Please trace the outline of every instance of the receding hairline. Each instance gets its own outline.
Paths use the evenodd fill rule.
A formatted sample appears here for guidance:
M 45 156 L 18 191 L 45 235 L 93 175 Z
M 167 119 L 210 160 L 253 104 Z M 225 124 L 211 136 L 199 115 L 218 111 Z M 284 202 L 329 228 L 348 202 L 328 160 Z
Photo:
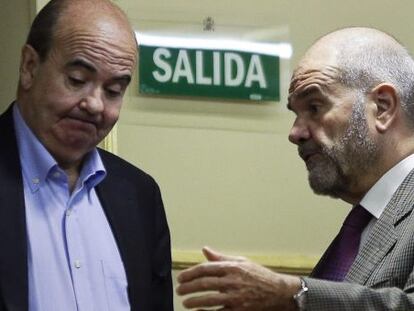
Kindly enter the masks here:
M 358 45 L 363 45 L 372 42 L 399 46 L 403 46 L 394 36 L 384 31 L 375 28 L 363 27 L 348 27 L 344 28 L 338 29 L 324 35 L 317 39 L 311 47 L 316 46 L 320 44 L 341 45 L 345 43 L 352 44 L 353 46 Z
M 80 16 L 88 14 L 107 16 L 120 23 L 127 29 L 132 31 L 131 25 L 125 12 L 118 6 L 114 3 L 108 0 L 61 0 L 65 2 L 64 3 L 56 23 L 56 27 L 60 25 L 61 20 L 69 16 L 73 19 L 73 16 Z
M 137 52 L 137 41 L 131 24 L 125 12 L 120 7 L 108 0 L 62 0 L 66 3 L 62 8 L 54 26 L 51 37 L 52 47 L 62 36 L 65 37 L 68 33 L 72 33 L 74 29 L 70 27 L 65 27 L 65 25 L 73 25 L 82 31 L 87 31 L 92 28 L 100 23 L 94 23 L 95 20 L 114 23 L 111 28 L 128 34 L 120 36 L 119 38 L 123 38 L 131 44 Z M 81 19 L 89 20 L 89 23 L 83 23 Z M 75 19 L 78 22 L 74 22 Z
M 90 21 L 92 17 L 108 17 L 108 20 L 115 21 L 113 29 L 120 29 L 125 30 L 130 33 L 127 38 L 134 42 L 134 46 L 138 46 L 134 32 L 126 14 L 120 7 L 108 0 L 50 0 L 38 13 L 31 24 L 30 30 L 26 39 L 26 43 L 32 46 L 38 52 L 41 62 L 45 61 L 59 36 L 65 28 L 64 25 L 68 28 L 77 26 L 88 25 L 85 21 Z M 74 21 L 78 17 L 83 17 L 83 20 L 79 19 Z
M 414 62 L 413 58 L 405 46 L 398 41 L 395 37 L 381 30 L 367 27 L 348 27 L 331 32 L 319 38 L 307 51 L 300 61 L 294 73 L 292 78 L 304 71 L 312 69 L 316 64 L 317 69 L 324 68 L 329 65 L 336 67 L 338 74 L 337 81 L 344 86 L 357 91 L 361 94 L 367 94 L 372 88 L 381 83 L 389 83 L 395 88 L 405 115 L 414 129 Z
M 405 47 L 393 36 L 381 30 L 367 27 L 348 27 L 339 29 L 333 31 L 320 37 L 311 45 L 302 58 L 300 62 L 309 58 L 313 58 L 315 54 L 319 55 L 320 51 L 326 51 L 332 54 L 336 54 L 337 58 L 342 58 L 347 51 L 359 51 L 365 47 L 370 46 L 374 44 L 381 48 L 385 48 L 389 47 L 394 49 L 405 50 Z
M 392 49 L 404 53 L 404 52 L 408 53 L 405 47 L 393 36 L 381 30 L 367 27 L 347 27 L 345 28 L 337 29 L 318 38 L 307 50 L 299 62 L 297 67 L 294 72 L 301 67 L 304 63 L 311 62 L 317 62 L 320 64 L 330 64 L 338 67 L 338 71 L 341 71 L 347 68 L 343 68 L 343 60 L 348 60 L 353 57 L 355 57 L 360 53 L 364 53 L 365 49 L 370 48 L 374 46 L 380 49 Z

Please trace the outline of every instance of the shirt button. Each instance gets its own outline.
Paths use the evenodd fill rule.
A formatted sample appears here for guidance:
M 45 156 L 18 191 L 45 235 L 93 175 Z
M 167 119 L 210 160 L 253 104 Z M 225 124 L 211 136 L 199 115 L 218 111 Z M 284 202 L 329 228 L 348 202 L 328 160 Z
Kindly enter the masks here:
M 33 178 L 32 181 L 34 184 L 39 184 L 40 183 L 40 179 L 38 178 Z
M 72 211 L 72 209 L 67 209 L 66 212 L 66 216 L 69 217 L 71 215 Z
M 80 260 L 75 260 L 74 264 L 75 268 L 79 269 L 80 267 L 81 269 L 81 264 Z
M 59 173 L 61 172 L 54 172 L 53 175 L 55 178 L 59 178 L 61 174 Z

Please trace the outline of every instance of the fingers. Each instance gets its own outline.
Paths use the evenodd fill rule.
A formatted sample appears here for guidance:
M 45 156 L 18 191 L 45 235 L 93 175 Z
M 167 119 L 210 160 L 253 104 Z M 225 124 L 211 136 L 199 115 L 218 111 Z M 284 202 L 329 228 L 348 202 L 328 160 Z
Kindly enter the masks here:
M 186 282 L 179 285 L 176 289 L 177 294 L 180 295 L 184 295 L 193 293 L 214 290 L 220 285 L 218 285 L 219 281 L 217 277 L 203 277 L 205 278 L 196 279 L 189 282 Z
M 183 271 L 178 275 L 177 280 L 179 283 L 188 282 L 196 278 L 210 276 L 223 276 L 232 271 L 237 265 L 237 263 L 246 261 L 246 258 L 239 256 L 231 256 L 225 255 L 214 250 L 208 247 L 204 247 L 203 252 L 205 256 L 210 262 L 200 264 L 192 267 Z
M 210 261 L 244 261 L 247 259 L 241 256 L 233 256 L 225 255 L 217 251 L 216 251 L 209 247 L 205 246 L 206 247 L 203 247 L 202 251 L 205 257 Z
M 202 249 L 205 256 L 209 261 L 190 268 L 180 273 L 177 278 L 179 285 L 176 290 L 178 295 L 197 294 L 183 301 L 184 306 L 189 309 L 197 309 L 197 311 L 207 311 L 208 308 L 212 308 L 216 311 L 245 310 L 293 310 L 295 306 L 292 297 L 297 292 L 300 287 L 300 282 L 298 277 L 288 276 L 275 273 L 268 269 L 245 259 L 241 257 L 227 256 L 210 248 L 206 247 Z
M 204 255 L 208 261 L 220 261 L 223 255 L 220 253 L 214 250 L 207 246 L 206 246 L 202 248 L 202 251 Z
M 191 297 L 183 301 L 183 305 L 187 308 L 198 308 L 198 311 L 203 311 L 203 308 L 214 307 L 219 309 L 215 310 L 227 311 L 234 304 L 234 300 L 240 299 L 238 292 L 242 284 L 240 276 L 242 271 L 244 271 L 244 266 L 248 263 L 244 257 L 228 256 L 214 250 L 208 247 L 204 247 L 203 252 L 208 262 L 200 264 L 185 270 L 178 275 L 177 280 L 180 283 L 176 290 L 178 295 L 184 295 L 210 291 L 215 293 L 206 293 L 203 295 Z
M 213 291 L 218 291 L 224 293 L 234 289 L 238 289 L 240 286 L 234 282 L 233 278 L 225 277 L 201 277 L 203 278 L 198 278 L 188 282 L 182 283 L 176 288 L 177 295 L 183 295 L 190 294 L 198 292 Z
M 226 273 L 224 265 L 220 262 L 209 262 L 197 265 L 185 270 L 178 275 L 177 280 L 180 283 L 188 282 L 195 279 L 200 277 L 215 276 L 219 277 L 220 276 L 224 276 Z
M 226 302 L 228 301 L 228 296 L 227 294 L 219 293 L 211 293 L 213 294 L 208 294 L 200 296 L 195 296 L 187 299 L 183 301 L 183 305 L 187 308 L 189 309 L 196 308 L 217 307 L 224 307 Z

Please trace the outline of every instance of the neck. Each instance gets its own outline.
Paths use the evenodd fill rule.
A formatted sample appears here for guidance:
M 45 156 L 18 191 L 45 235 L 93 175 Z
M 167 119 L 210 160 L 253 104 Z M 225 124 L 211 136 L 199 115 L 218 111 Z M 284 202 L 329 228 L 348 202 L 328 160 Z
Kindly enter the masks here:
M 77 181 L 79 177 L 79 172 L 76 170 L 65 170 L 66 174 L 67 172 L 68 180 L 68 184 L 70 193 L 72 193 L 74 191 Z
M 379 165 L 372 169 L 369 173 L 362 176 L 355 176 L 351 179 L 354 181 L 349 187 L 345 193 L 341 193 L 338 197 L 344 201 L 353 205 L 358 204 L 369 190 L 373 187 L 378 180 L 397 164 L 407 157 L 414 153 L 414 145 L 404 140 L 402 141 L 387 147 L 380 153 L 382 154 L 381 158 L 377 161 Z M 394 150 L 391 152 L 386 150 Z
M 78 179 L 80 174 L 81 166 L 82 162 L 80 160 L 79 162 L 67 164 L 68 163 L 59 163 L 59 166 L 66 172 L 68 179 L 68 184 L 70 193 L 72 193 L 75 188 Z

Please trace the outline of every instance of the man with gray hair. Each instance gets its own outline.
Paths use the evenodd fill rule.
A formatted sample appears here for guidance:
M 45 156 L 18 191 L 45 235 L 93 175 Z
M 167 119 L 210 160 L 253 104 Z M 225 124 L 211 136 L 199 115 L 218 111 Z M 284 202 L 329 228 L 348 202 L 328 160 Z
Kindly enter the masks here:
M 190 268 L 179 275 L 177 292 L 182 295 L 205 291 L 215 291 L 185 299 L 184 305 L 189 308 L 217 307 L 221 310 L 257 311 L 264 310 L 409 310 L 414 309 L 414 110 L 414 61 L 405 48 L 390 36 L 378 30 L 369 28 L 346 28 L 331 33 L 319 39 L 304 55 L 293 74 L 289 91 L 288 108 L 295 113 L 296 117 L 288 139 L 298 146 L 298 153 L 305 162 L 309 173 L 309 183 L 315 193 L 339 198 L 350 204 L 352 208 L 339 233 L 314 269 L 310 277 L 300 277 L 276 273 L 243 258 L 223 255 L 208 248 L 202 249 L 209 262 Z

